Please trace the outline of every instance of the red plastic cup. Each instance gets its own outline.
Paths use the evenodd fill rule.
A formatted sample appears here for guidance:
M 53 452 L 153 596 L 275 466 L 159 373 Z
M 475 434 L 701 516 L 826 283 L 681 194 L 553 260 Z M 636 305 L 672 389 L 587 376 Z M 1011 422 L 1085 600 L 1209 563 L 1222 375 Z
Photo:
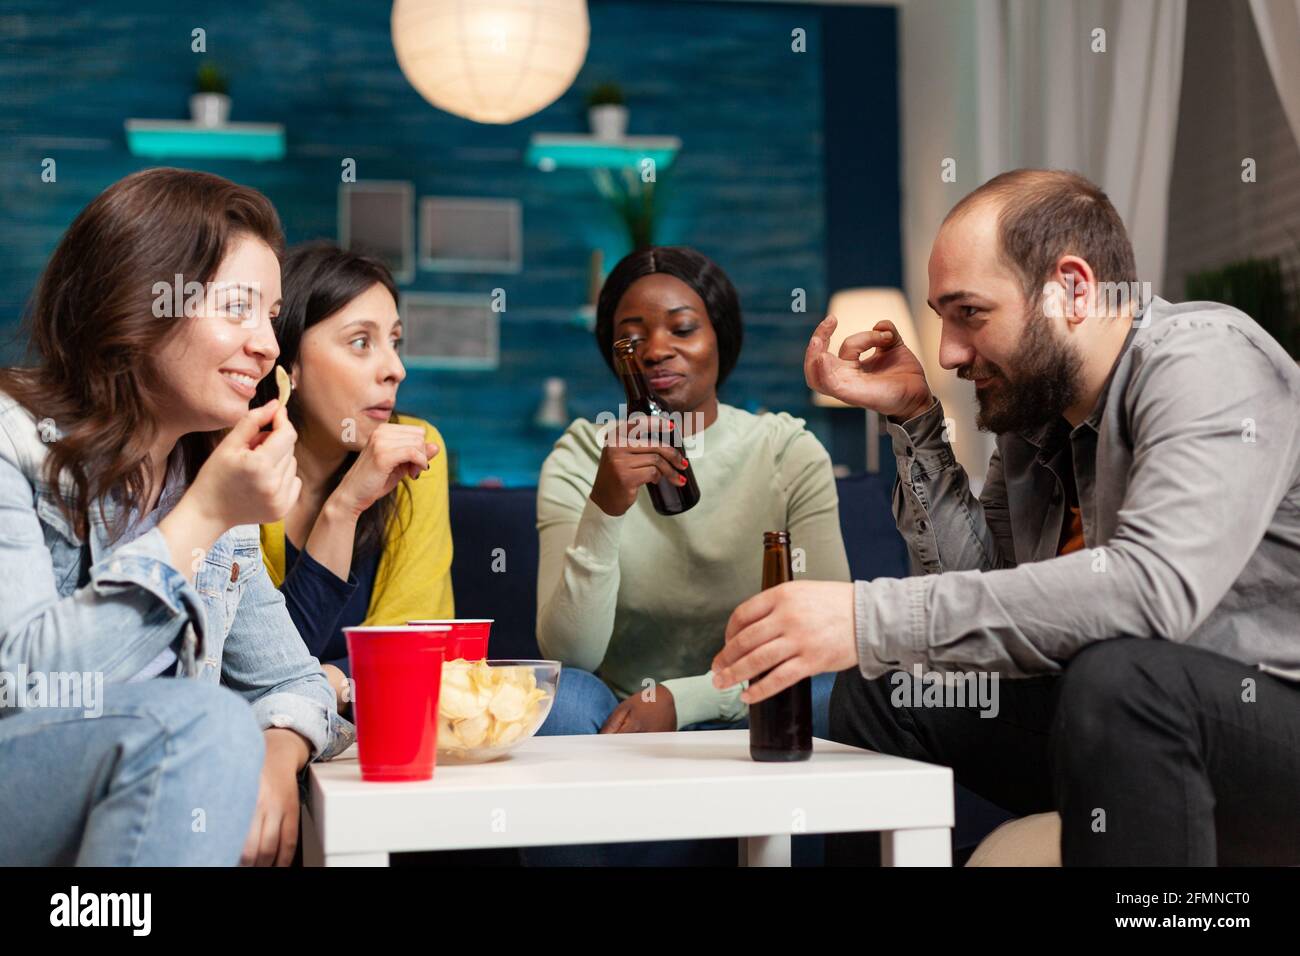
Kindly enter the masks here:
M 435 768 L 438 705 L 442 672 L 451 628 L 431 625 L 411 626 L 344 627 L 355 690 L 354 710 L 362 778 L 368 781 L 411 781 L 431 779 Z
M 482 660 L 487 657 L 490 629 L 495 619 L 445 619 L 443 620 L 419 620 L 407 621 L 410 626 L 447 626 L 451 628 L 450 638 L 448 642 L 446 660 L 464 659 L 472 661 Z

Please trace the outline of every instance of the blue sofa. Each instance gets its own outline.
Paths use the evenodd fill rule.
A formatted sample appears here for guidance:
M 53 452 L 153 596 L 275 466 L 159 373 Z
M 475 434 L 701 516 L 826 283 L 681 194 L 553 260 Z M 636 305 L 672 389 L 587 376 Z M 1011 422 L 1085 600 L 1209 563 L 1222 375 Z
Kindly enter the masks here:
M 457 616 L 464 618 L 495 618 L 488 653 L 494 659 L 536 659 L 541 656 L 535 635 L 538 546 L 535 523 L 536 488 L 451 487 L 450 512 L 455 553 L 452 574 Z M 890 504 L 894 475 L 890 471 L 846 477 L 837 481 L 841 526 L 852 576 L 856 580 L 870 580 L 877 577 L 903 577 L 909 574 L 908 555 L 893 520 Z M 955 844 L 958 851 L 973 848 L 983 836 L 1010 815 L 958 786 Z

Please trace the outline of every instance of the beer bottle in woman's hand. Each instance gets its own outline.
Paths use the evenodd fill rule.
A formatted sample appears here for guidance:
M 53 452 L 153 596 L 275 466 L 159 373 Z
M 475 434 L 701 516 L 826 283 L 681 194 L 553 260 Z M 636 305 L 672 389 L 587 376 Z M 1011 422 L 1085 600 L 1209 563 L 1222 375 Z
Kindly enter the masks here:
M 634 339 L 624 338 L 614 342 L 613 353 L 615 368 L 625 389 L 628 419 L 644 415 L 643 423 L 649 426 L 651 444 L 667 445 L 676 453 L 674 457 L 684 461 L 681 429 L 673 427 L 670 419 L 666 417 L 659 400 L 650 387 L 636 354 Z M 688 466 L 666 475 L 661 467 L 658 473 L 648 472 L 646 482 L 653 506 L 659 514 L 669 516 L 680 514 L 695 506 L 700 499 L 700 491 L 692 468 Z

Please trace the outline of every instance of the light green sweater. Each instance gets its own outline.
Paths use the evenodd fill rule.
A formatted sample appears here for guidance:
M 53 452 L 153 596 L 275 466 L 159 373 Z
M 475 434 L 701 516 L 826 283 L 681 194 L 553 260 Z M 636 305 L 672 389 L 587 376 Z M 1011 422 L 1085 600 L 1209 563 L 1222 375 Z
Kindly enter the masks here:
M 849 571 L 838 520 L 838 501 L 829 455 L 800 419 L 782 413 L 756 415 L 722 404 L 716 422 L 689 441 L 686 452 L 701 490 L 701 500 L 690 512 L 669 518 L 656 514 L 644 487 L 627 514 L 611 518 L 589 499 L 601 452 L 598 425 L 582 419 L 572 423 L 543 464 L 538 491 L 539 568 L 537 638 L 544 656 L 599 674 L 620 699 L 660 683 L 674 695 L 678 728 L 703 720 L 739 720 L 747 713 L 738 688 L 720 691 L 712 686 L 709 663 L 722 646 L 726 623 L 735 607 L 761 589 L 764 531 L 789 530 L 797 579 L 848 581 Z

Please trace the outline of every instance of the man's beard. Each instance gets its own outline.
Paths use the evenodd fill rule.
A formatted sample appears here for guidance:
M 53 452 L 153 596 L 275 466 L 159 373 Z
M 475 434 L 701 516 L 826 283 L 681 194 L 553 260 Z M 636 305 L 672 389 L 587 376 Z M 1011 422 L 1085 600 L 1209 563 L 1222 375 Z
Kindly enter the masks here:
M 1009 365 L 1009 374 L 995 366 L 990 366 L 996 380 L 976 393 L 979 407 L 975 422 L 978 428 L 998 434 L 1032 431 L 1062 416 L 1063 412 L 1078 400 L 1080 389 L 1081 358 L 1066 339 L 1057 335 L 1039 303 L 1030 306 L 1021 346 Z M 962 378 L 983 377 L 967 374 L 969 370 L 963 369 Z

